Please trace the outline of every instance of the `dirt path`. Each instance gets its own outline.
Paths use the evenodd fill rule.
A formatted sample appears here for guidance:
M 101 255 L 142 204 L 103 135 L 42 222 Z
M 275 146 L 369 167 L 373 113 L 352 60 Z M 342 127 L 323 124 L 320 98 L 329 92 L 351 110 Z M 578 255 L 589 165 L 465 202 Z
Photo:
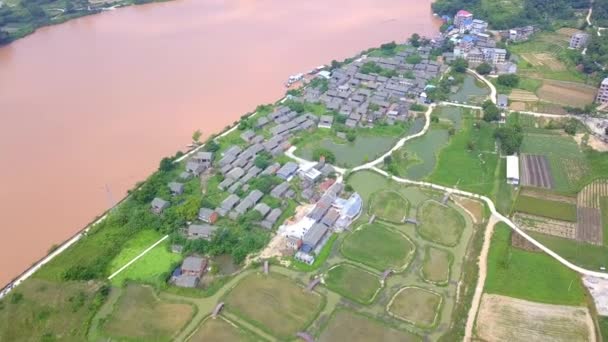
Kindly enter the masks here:
M 463 341 L 467 342 L 472 340 L 474 324 L 476 319 L 478 310 L 480 305 L 487 272 L 487 258 L 491 241 L 491 239 L 494 229 L 496 223 L 500 222 L 499 219 L 492 215 L 489 220 L 485 231 L 483 244 L 478 263 L 479 265 L 479 271 L 478 280 L 474 295 L 468 315 L 465 330 L 465 334 Z

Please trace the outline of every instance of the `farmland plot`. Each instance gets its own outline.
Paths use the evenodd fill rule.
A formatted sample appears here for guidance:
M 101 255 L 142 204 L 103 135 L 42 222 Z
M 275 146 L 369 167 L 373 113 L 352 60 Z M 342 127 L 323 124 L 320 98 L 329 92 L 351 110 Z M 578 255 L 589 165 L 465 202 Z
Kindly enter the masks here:
M 520 158 L 522 167 L 521 178 L 522 185 L 546 188 L 550 189 L 554 187 L 554 182 L 548 160 L 547 156 L 522 154 Z
M 589 312 L 585 307 L 568 306 L 544 304 L 497 295 L 484 294 L 482 299 L 476 328 L 477 336 L 481 339 L 487 341 L 550 341 L 554 342 L 561 341 L 567 342 L 582 341 L 595 341 L 594 324 Z
M 569 106 L 578 107 L 582 107 L 593 102 L 598 89 L 594 87 L 579 83 L 568 82 L 549 80 L 545 80 L 537 93 L 540 99 L 547 102 L 556 103 Z M 562 71 L 560 70 L 551 69 L 557 71 Z
M 535 93 L 528 91 L 517 89 L 513 89 L 510 95 L 509 94 L 509 99 L 510 101 L 523 102 L 535 102 L 539 100 L 538 96 Z
M 355 342 L 380 341 L 389 342 L 398 342 L 421 341 L 422 339 L 416 335 L 406 331 L 401 331 L 387 326 L 380 322 L 362 315 L 340 309 L 339 311 L 333 313 L 328 325 L 319 338 L 319 341 L 324 342 L 344 341 Z
M 583 188 L 577 197 L 578 229 L 577 240 L 598 245 L 603 244 L 603 231 L 601 209 L 601 197 L 608 197 L 608 180 L 597 180 Z
M 576 223 L 551 219 L 522 213 L 516 213 L 513 217 L 513 221 L 520 227 L 524 229 L 541 233 L 560 237 L 564 238 L 575 239 L 577 235 L 576 232 Z

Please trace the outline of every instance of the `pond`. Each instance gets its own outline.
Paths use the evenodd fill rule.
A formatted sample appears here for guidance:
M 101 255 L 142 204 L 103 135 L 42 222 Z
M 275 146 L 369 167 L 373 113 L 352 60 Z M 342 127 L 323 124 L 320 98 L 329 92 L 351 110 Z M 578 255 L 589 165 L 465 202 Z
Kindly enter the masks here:
M 431 128 L 426 134 L 421 137 L 408 142 L 404 147 L 397 151 L 402 157 L 398 159 L 398 165 L 400 176 L 410 179 L 417 180 L 423 179 L 432 173 L 435 167 L 437 160 L 437 156 L 440 150 L 448 143 L 449 137 L 448 130 L 441 128 Z
M 480 103 L 484 101 L 486 96 L 490 93 L 489 89 L 483 85 L 478 84 L 478 82 L 474 76 L 466 75 L 463 83 L 460 87 L 456 93 L 450 95 L 449 100 L 458 102 L 463 103 Z
M 235 263 L 231 255 L 227 254 L 222 255 L 216 256 L 212 258 L 212 265 L 218 267 L 218 275 L 230 275 L 240 270 L 240 266 Z

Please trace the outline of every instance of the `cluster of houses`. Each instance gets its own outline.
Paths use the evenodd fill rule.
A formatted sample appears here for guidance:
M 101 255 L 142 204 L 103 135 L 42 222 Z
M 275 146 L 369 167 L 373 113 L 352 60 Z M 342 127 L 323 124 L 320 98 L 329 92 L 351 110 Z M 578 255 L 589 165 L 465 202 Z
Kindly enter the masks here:
M 340 197 L 343 191 L 343 185 L 327 178 L 325 181 L 320 184 L 320 187 L 327 186 L 326 190 L 323 194 L 316 202 L 314 206 L 306 215 L 296 222 L 289 225 L 285 225 L 280 228 L 280 233 L 286 237 L 287 248 L 295 251 L 294 257 L 298 260 L 310 264 L 314 262 L 316 256 L 327 241 L 332 231 L 341 231 L 347 228 L 360 214 L 362 207 L 362 200 L 358 193 L 351 193 L 346 199 Z
M 420 47 L 417 51 L 402 51 L 391 57 L 370 57 L 364 56 L 353 62 L 333 70 L 331 74 L 325 76 L 328 80 L 328 88 L 324 92 L 318 88 L 309 87 L 305 89 L 302 100 L 307 102 L 324 104 L 328 109 L 346 117 L 345 125 L 349 128 L 354 128 L 358 126 L 369 126 L 378 121 L 382 121 L 392 124 L 398 121 L 404 121 L 408 118 L 410 106 L 427 88 L 430 80 L 439 76 L 448 67 L 430 59 L 431 47 Z M 388 77 L 372 73 L 364 73 L 362 67 L 368 63 L 372 63 L 395 76 Z M 332 128 L 334 118 L 330 116 L 323 116 L 318 123 L 318 128 Z M 420 60 L 416 64 L 408 63 L 407 58 L 411 55 L 418 55 Z
M 507 60 L 507 51 L 502 48 L 497 48 L 497 43 L 494 37 L 488 30 L 488 23 L 479 19 L 474 19 L 473 14 L 465 10 L 459 10 L 453 19 L 453 23 L 442 36 L 442 39 L 450 39 L 455 45 L 453 53 L 445 53 L 444 56 L 448 62 L 457 58 L 465 58 L 473 67 L 482 63 L 487 63 L 493 66 L 498 74 L 517 73 L 517 65 Z M 522 40 L 521 36 L 516 39 L 518 41 Z

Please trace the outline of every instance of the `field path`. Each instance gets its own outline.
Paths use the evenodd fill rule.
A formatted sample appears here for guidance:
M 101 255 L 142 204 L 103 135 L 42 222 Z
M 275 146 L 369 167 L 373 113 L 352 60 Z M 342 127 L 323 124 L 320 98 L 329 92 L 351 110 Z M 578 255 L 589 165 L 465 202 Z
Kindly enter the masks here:
M 500 221 L 492 214 L 487 224 L 481 251 L 478 261 L 479 271 L 478 279 L 468 316 L 465 329 L 465 335 L 463 339 L 464 342 L 472 341 L 473 331 L 483 292 L 485 281 L 487 274 L 487 258 L 491 242 L 491 238 L 493 234 L 495 225 Z

